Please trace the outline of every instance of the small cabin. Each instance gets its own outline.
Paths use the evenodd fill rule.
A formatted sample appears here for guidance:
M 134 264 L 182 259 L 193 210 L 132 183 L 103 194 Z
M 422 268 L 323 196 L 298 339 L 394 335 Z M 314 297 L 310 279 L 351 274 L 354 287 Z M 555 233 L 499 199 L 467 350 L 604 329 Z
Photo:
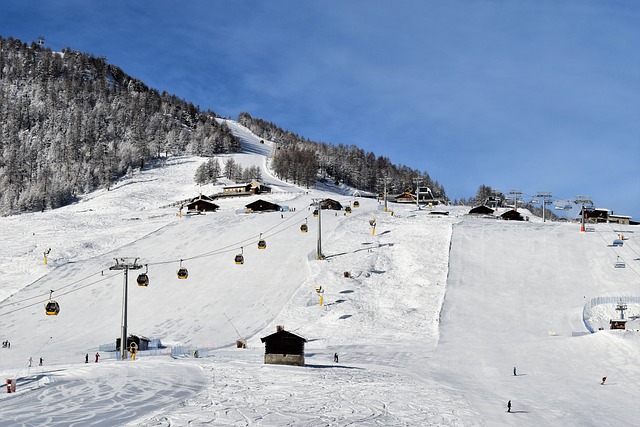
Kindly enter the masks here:
M 397 203 L 416 203 L 416 197 L 412 194 L 409 192 L 405 192 L 392 198 L 392 202 L 393 201 Z
M 231 185 L 223 187 L 223 194 L 227 195 L 237 193 L 250 193 L 251 191 L 251 183 L 242 183 L 244 184 L 239 184 Z
M 280 206 L 274 203 L 269 202 L 264 200 L 258 200 L 245 205 L 247 212 L 263 212 L 278 211 L 280 210 Z
M 342 204 L 337 201 L 333 199 L 328 198 L 323 200 L 320 203 L 321 209 L 326 210 L 342 210 Z
M 264 364 L 276 364 L 287 365 L 304 366 L 305 361 L 304 354 L 304 346 L 307 341 L 306 339 L 285 330 L 281 327 L 277 327 L 277 332 L 266 337 L 261 338 L 261 342 L 265 343 L 265 349 Z
M 267 193 L 271 193 L 271 187 L 268 186 L 263 184 L 256 181 L 252 181 L 250 184 L 250 191 L 255 194 Z
M 472 208 L 468 213 L 468 214 L 473 215 L 493 215 L 494 211 L 493 209 L 487 206 L 482 205 Z
M 509 210 L 504 213 L 499 217 L 504 220 L 515 221 L 524 221 L 525 218 L 518 212 L 515 210 Z
M 200 196 L 193 199 L 186 205 L 187 209 L 187 212 L 215 212 L 220 207 L 214 203 L 212 198 L 204 195 L 200 195 Z
M 133 343 L 137 351 L 141 351 L 148 350 L 150 341 L 150 339 L 145 337 L 131 334 L 127 338 L 127 349 L 131 349 Z M 116 338 L 116 349 L 120 349 L 121 338 Z
M 615 330 L 625 330 L 626 328 L 626 324 L 627 320 L 625 319 L 611 319 L 610 322 L 610 329 Z

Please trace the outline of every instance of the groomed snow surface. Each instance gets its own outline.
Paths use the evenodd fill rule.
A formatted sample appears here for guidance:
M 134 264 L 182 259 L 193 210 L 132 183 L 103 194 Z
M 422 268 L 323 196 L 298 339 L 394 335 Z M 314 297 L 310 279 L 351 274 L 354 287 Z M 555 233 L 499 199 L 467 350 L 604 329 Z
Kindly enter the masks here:
M 179 201 L 220 191 L 221 186 L 196 186 L 192 178 L 201 158 L 170 158 L 164 166 L 136 172 L 108 190 L 94 192 L 70 206 L 51 211 L 0 218 L 0 338 L 11 342 L 11 348 L 0 348 L 0 377 L 17 379 L 16 393 L 0 393 L 0 425 L 137 426 L 227 425 L 304 426 L 590 426 L 637 425 L 640 418 L 640 340 L 639 323 L 630 320 L 627 331 L 597 330 L 619 315 L 613 303 L 584 308 L 595 297 L 640 297 L 640 227 L 597 225 L 595 233 L 580 233 L 579 225 L 545 222 L 533 217 L 530 222 L 514 223 L 467 216 L 469 208 L 447 207 L 450 215 L 433 215 L 431 210 L 391 204 L 387 213 L 376 199 L 357 198 L 361 206 L 348 215 L 341 211 L 322 211 L 322 260 L 315 260 L 319 224 L 309 208 L 314 199 L 329 197 L 347 205 L 356 200 L 347 189 L 328 186 L 300 190 L 269 175 L 267 165 L 272 142 L 261 143 L 243 127 L 227 121 L 243 141 L 245 153 L 232 156 L 242 165 L 260 164 L 272 194 L 215 200 L 221 207 L 216 213 L 179 217 Z M 139 257 L 139 263 L 148 267 L 149 287 L 136 286 L 138 270 L 129 272 L 127 332 L 161 340 L 167 349 L 139 353 L 134 361 L 117 361 L 114 352 L 105 351 L 121 333 L 124 272 L 109 269 L 120 257 Z M 273 333 L 278 325 L 307 339 L 304 367 L 265 365 L 262 338 Z M 288 212 L 244 214 L 238 210 L 259 198 L 290 207 Z M 43 310 L 51 289 L 61 308 L 59 316 L 46 316 Z M 190 273 L 184 281 L 175 276 L 181 261 Z M 640 305 L 629 302 L 626 317 L 640 314 Z M 608 246 L 622 232 L 627 239 L 622 247 Z M 261 232 L 268 245 L 263 251 L 256 247 Z M 245 264 L 234 264 L 234 255 L 243 252 Z M 618 256 L 626 262 L 626 268 L 613 268 Z M 324 287 L 322 307 L 315 287 Z M 247 348 L 235 348 L 237 339 L 246 340 Z M 310 232 L 301 234 L 299 227 L 306 221 Z M 583 317 L 597 333 L 588 333 Z M 369 223 L 375 217 L 375 234 Z

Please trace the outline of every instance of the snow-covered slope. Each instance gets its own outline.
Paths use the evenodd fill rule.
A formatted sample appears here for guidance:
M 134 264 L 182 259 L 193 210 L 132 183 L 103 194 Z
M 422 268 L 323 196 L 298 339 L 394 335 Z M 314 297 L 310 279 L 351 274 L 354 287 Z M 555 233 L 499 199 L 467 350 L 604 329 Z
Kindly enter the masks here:
M 581 233 L 576 225 L 534 221 L 518 224 L 467 217 L 467 209 L 450 207 L 448 217 L 407 206 L 391 205 L 394 212 L 383 212 L 377 200 L 359 198 L 360 207 L 347 216 L 343 211 L 322 211 L 322 251 L 327 259 L 315 260 L 319 227 L 309 208 L 314 199 L 330 197 L 346 205 L 356 200 L 345 192 L 297 188 L 274 178 L 266 167 L 272 143 L 261 140 L 231 120 L 226 122 L 243 141 L 244 153 L 232 155 L 240 164 L 262 166 L 265 181 L 277 189 L 270 195 L 215 200 L 222 208 L 214 214 L 178 217 L 177 201 L 220 190 L 211 186 L 199 187 L 192 182 L 195 169 L 205 158 L 171 159 L 165 167 L 137 172 L 108 191 L 94 192 L 75 204 L 58 210 L 0 219 L 5 244 L 0 249 L 0 338 L 11 341 L 11 349 L 0 348 L 0 370 L 4 378 L 17 378 L 17 394 L 0 394 L 1 419 L 28 425 L 346 425 L 633 425 L 640 417 L 640 341 L 637 333 L 605 330 L 589 335 L 582 319 L 584 303 L 597 296 L 640 296 L 637 227 L 623 227 L 628 239 L 622 248 L 607 247 L 618 229 L 598 224 L 595 233 Z M 135 257 L 148 266 L 149 287 L 135 286 L 135 270 L 128 279 L 128 332 L 161 340 L 172 349 L 139 354 L 135 361 L 115 361 L 113 353 L 101 351 L 101 363 L 84 364 L 84 357 L 120 336 L 123 272 L 109 269 L 119 257 Z M 307 339 L 305 368 L 264 365 L 261 338 L 274 332 L 277 324 Z M 259 197 L 291 208 L 287 213 L 244 214 L 237 211 Z M 43 306 L 51 291 L 62 307 L 59 316 L 45 316 Z M 186 281 L 175 277 L 180 262 L 190 270 Z M 612 268 L 617 255 L 627 261 L 627 269 Z M 235 265 L 233 256 L 242 251 L 246 263 Z M 247 341 L 245 350 L 234 347 L 239 337 Z M 321 285 L 324 290 L 322 307 L 315 289 Z M 268 248 L 256 248 L 261 232 Z M 512 400 L 514 414 L 506 413 L 506 401 Z M 630 303 L 628 314 L 637 314 L 638 306 Z M 309 234 L 298 230 L 307 221 Z M 50 248 L 45 267 L 42 253 Z M 370 219 L 378 224 L 373 234 Z M 613 306 L 604 311 L 616 315 Z

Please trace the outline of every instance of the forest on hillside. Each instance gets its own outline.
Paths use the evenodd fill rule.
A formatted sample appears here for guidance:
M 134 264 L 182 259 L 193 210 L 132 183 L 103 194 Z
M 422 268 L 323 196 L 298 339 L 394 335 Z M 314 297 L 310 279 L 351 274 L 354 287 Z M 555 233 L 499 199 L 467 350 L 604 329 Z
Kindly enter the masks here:
M 415 188 L 418 179 L 421 187 L 429 187 L 435 198 L 446 199 L 444 187 L 436 180 L 432 180 L 427 171 L 423 172 L 404 166 L 398 166 L 392 163 L 389 158 L 365 151 L 353 145 L 335 145 L 312 141 L 285 130 L 270 122 L 252 117 L 249 113 L 243 112 L 238 116 L 238 122 L 262 138 L 276 142 L 277 148 L 272 165 L 275 172 L 279 177 L 307 187 L 313 185 L 318 177 L 345 184 L 361 190 L 377 193 L 383 192 L 385 180 L 387 184 L 387 190 L 391 193 L 399 193 Z
M 168 156 L 181 155 L 213 156 L 217 154 L 239 152 L 242 144 L 223 123 L 219 123 L 214 112 L 206 111 L 165 92 L 161 93 L 127 74 L 104 58 L 66 48 L 57 53 L 34 41 L 28 44 L 17 39 L 0 37 L 0 215 L 60 207 L 74 201 L 78 195 L 100 188 L 109 188 L 116 179 L 136 169 L 161 162 Z M 307 187 L 314 185 L 318 179 L 341 183 L 372 193 L 381 193 L 385 185 L 391 194 L 414 189 L 418 181 L 421 187 L 429 187 L 436 198 L 446 199 L 445 189 L 427 173 L 394 164 L 389 159 L 350 145 L 334 145 L 308 140 L 262 119 L 253 118 L 247 113 L 240 113 L 238 121 L 260 137 L 277 143 L 272 165 L 275 173 L 282 179 Z M 236 180 L 260 178 L 257 170 L 244 170 L 233 164 L 220 165 L 210 160 L 196 174 L 196 180 L 203 183 L 223 175 Z
M 0 37 L 0 214 L 56 208 L 74 200 L 77 195 L 99 188 L 108 188 L 115 179 L 136 168 L 141 168 L 150 161 L 162 159 L 169 155 L 186 154 L 208 156 L 220 153 L 238 152 L 242 148 L 240 142 L 225 125 L 216 123 L 214 112 L 201 110 L 192 104 L 164 92 L 160 93 L 126 74 L 103 58 L 67 49 L 57 53 L 36 43 L 28 44 L 16 39 Z

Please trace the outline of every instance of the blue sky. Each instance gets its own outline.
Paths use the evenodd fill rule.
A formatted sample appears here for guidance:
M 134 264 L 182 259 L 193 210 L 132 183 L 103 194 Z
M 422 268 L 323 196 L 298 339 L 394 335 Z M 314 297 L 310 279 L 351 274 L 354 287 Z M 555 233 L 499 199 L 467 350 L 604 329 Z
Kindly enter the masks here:
M 542 0 L 530 1 L 482 0 L 355 1 L 335 0 L 219 1 L 205 0 L 181 2 L 158 0 L 91 2 L 84 0 L 4 0 L 0 17 L 0 35 L 30 42 L 43 34 L 47 46 L 55 50 L 67 47 L 101 56 L 152 87 L 172 93 L 199 106 L 236 119 L 242 110 L 315 141 L 356 146 L 426 173 L 444 185 L 450 198 L 473 196 L 481 183 L 506 193 L 516 189 L 529 196 L 541 191 L 550 192 L 558 199 L 574 199 L 578 195 L 589 195 L 597 205 L 640 220 L 640 0 Z

